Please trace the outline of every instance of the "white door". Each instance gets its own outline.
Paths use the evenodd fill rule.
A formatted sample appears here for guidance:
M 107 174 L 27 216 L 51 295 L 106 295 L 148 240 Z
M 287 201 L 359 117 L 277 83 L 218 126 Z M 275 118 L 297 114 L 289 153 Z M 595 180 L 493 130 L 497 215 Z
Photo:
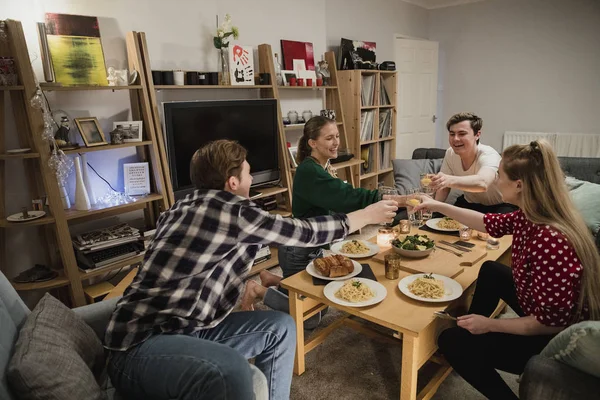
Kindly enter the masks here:
M 410 159 L 414 149 L 421 147 L 435 147 L 435 115 L 437 104 L 438 63 L 438 42 L 419 40 L 395 38 L 395 61 L 398 74 L 397 85 L 397 125 L 396 158 L 403 159 Z

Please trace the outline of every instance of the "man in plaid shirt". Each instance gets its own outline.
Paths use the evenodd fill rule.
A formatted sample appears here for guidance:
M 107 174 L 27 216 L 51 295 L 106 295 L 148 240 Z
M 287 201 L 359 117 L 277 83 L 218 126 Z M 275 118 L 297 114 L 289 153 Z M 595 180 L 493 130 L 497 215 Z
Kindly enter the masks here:
M 247 359 L 255 357 L 255 365 L 267 378 L 270 399 L 289 399 L 295 344 L 295 326 L 291 316 L 275 311 L 231 312 L 241 294 L 245 278 L 260 247 L 266 245 L 316 246 L 332 242 L 369 223 L 389 222 L 395 214 L 398 204 L 388 199 L 353 213 L 300 220 L 276 216 L 264 211 L 248 199 L 252 179 L 245 149 L 234 141 L 220 140 L 208 144 L 196 152 L 191 163 L 191 177 L 197 189 L 159 217 L 155 237 L 146 254 L 143 267 L 118 303 L 106 330 L 105 345 L 110 351 L 109 372 L 113 384 L 126 398 L 155 399 L 253 399 L 252 372 Z

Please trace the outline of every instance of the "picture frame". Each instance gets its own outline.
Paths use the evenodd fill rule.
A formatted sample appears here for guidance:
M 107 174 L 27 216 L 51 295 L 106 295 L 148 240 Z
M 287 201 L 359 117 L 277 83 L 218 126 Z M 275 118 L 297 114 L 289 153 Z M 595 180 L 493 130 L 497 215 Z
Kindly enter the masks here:
M 292 78 L 297 78 L 298 77 L 296 71 L 290 70 L 282 70 L 281 72 L 283 80 L 284 86 L 289 86 L 289 79 Z
M 143 139 L 143 121 L 114 121 L 113 124 L 113 130 L 117 129 L 120 126 L 123 131 L 123 143 L 141 142 Z
M 288 147 L 289 152 L 290 156 L 290 164 L 292 168 L 297 168 L 298 166 L 296 159 L 297 153 L 297 147 Z
M 255 70 L 252 46 L 243 46 L 235 44 L 229 53 L 230 79 L 231 85 L 254 85 L 255 83 L 254 76 Z
M 299 71 L 305 71 L 307 70 L 305 60 L 303 59 L 293 59 L 293 70 L 298 72 Z
M 84 118 L 74 118 L 75 123 L 84 142 L 87 147 L 91 147 L 104 145 L 108 144 L 106 140 L 103 132 L 96 117 L 88 117 Z
M 131 196 L 146 195 L 150 193 L 149 166 L 147 162 L 142 162 L 140 163 L 127 163 L 123 165 L 125 193 Z

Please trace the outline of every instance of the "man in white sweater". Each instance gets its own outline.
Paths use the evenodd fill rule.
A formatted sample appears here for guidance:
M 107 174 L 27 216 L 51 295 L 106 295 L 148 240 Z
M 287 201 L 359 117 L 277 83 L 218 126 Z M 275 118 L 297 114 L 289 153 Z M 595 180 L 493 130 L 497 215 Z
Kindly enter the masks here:
M 432 178 L 431 189 L 436 190 L 435 199 L 444 202 L 452 188 L 465 192 L 457 199 L 455 206 L 472 209 L 484 213 L 505 213 L 515 211 L 515 207 L 502 201 L 502 197 L 496 185 L 496 180 L 501 156 L 494 148 L 479 143 L 483 120 L 473 113 L 458 113 L 451 117 L 446 124 L 449 134 L 449 141 L 450 147 L 446 152 L 440 172 Z

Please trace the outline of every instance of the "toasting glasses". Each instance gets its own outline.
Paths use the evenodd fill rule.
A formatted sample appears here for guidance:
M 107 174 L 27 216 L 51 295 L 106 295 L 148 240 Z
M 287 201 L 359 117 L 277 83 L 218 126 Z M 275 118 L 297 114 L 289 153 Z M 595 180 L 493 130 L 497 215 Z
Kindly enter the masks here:
M 385 186 L 379 186 L 378 189 L 379 200 L 382 200 L 384 195 L 398 195 L 399 193 L 397 189 L 393 187 Z M 390 223 L 383 223 L 379 225 L 389 226 L 393 225 Z
M 421 202 L 421 194 L 420 189 L 416 188 L 417 189 L 410 189 L 408 193 L 407 206 L 407 211 L 410 223 L 414 226 L 419 227 L 423 225 L 423 214 L 421 210 L 415 211 L 414 207 L 418 206 Z

